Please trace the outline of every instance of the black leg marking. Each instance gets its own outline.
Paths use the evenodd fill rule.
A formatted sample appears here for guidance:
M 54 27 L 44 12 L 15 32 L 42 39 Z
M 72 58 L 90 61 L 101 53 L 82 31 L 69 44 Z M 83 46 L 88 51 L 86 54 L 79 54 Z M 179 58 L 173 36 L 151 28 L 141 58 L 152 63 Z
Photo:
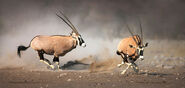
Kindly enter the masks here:
M 39 54 L 40 60 L 46 61 L 45 62 L 50 65 L 51 65 L 51 63 L 48 59 L 44 58 L 44 54 L 43 56 L 44 52 L 42 51 L 38 51 L 38 56 Z
M 44 61 L 46 61 L 50 66 L 51 64 L 51 62 L 47 59 L 45 57 Z
M 38 53 L 40 60 L 44 60 L 44 56 L 42 55 L 45 54 L 41 51 L 38 51 Z
M 59 57 L 56 57 L 54 56 L 53 62 L 59 62 Z
M 121 53 L 121 56 L 123 59 L 124 64 L 126 61 L 128 63 L 127 57 L 128 58 L 126 54 Z
M 134 63 L 134 59 L 133 61 L 132 57 L 128 57 L 127 60 L 129 63 Z

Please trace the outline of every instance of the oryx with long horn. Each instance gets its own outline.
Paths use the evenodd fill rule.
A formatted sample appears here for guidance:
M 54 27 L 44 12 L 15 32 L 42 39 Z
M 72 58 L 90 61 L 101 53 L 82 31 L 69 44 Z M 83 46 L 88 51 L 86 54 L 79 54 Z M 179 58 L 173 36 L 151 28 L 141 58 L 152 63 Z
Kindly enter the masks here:
M 142 60 L 144 59 L 143 52 L 144 52 L 144 48 L 147 47 L 148 43 L 147 42 L 144 46 L 143 43 L 143 39 L 142 26 L 140 21 L 139 20 L 140 26 L 140 30 L 141 34 L 140 36 L 138 35 L 133 35 L 133 34 L 130 29 L 128 25 L 127 26 L 128 29 L 131 35 L 132 36 L 122 39 L 119 43 L 117 49 L 117 54 L 121 56 L 123 60 L 121 64 L 118 64 L 118 67 L 120 67 L 124 64 L 126 63 L 129 66 L 124 70 L 123 70 L 121 74 L 124 74 L 129 67 L 131 66 L 134 70 L 134 71 L 138 73 L 139 71 L 138 66 L 134 63 L 138 58 Z
M 67 16 L 66 16 L 60 11 L 61 16 L 57 14 L 56 15 L 64 21 L 72 30 L 73 31 L 69 34 L 71 35 L 51 35 L 53 36 L 41 35 L 35 36 L 31 41 L 29 45 L 27 47 L 22 45 L 18 46 L 17 53 L 20 58 L 21 56 L 21 51 L 23 51 L 30 47 L 37 51 L 40 58 L 40 61 L 43 62 L 48 65 L 52 69 L 59 69 L 59 56 L 63 56 L 67 53 L 74 49 L 78 45 L 85 47 L 86 45 L 80 34 L 79 34 L 77 30 L 74 26 L 70 21 Z M 53 65 L 48 59 L 44 58 L 44 54 L 53 55 L 54 55 L 53 61 Z

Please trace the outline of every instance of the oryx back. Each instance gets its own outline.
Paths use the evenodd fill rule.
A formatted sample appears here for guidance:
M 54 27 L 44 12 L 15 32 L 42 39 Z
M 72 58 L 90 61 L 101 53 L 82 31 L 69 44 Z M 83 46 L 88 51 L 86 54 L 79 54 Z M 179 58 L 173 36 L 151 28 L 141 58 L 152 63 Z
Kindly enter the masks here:
M 31 42 L 31 46 L 34 50 L 38 51 L 42 51 L 47 54 L 51 55 L 62 56 L 66 54 L 66 53 L 70 51 L 76 47 L 76 40 L 70 36 L 45 36 L 41 35 L 43 36 L 36 36 Z

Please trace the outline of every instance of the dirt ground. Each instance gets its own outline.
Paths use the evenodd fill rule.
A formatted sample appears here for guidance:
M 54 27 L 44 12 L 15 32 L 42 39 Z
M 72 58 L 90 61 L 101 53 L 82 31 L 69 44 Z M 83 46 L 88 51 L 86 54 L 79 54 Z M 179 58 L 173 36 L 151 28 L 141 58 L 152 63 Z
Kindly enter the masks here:
M 106 58 L 105 60 L 96 56 L 91 56 L 91 55 L 75 61 L 68 61 L 67 63 L 63 63 L 60 65 L 63 70 L 59 70 L 55 71 L 47 69 L 48 68 L 37 60 L 32 60 L 33 57 L 30 58 L 25 56 L 21 59 L 15 57 L 15 55 L 10 55 L 9 57 L 5 58 L 2 57 L 0 63 L 0 88 L 185 88 L 185 55 L 184 57 L 185 50 L 185 46 L 184 48 L 185 41 L 180 43 L 175 41 L 164 41 L 162 42 L 150 41 L 152 47 L 148 47 L 145 52 L 145 60 L 142 61 L 138 60 L 135 62 L 139 67 L 140 71 L 137 75 L 131 68 L 127 70 L 126 74 L 122 75 L 120 74 L 123 69 L 127 67 L 125 65 L 118 69 L 117 64 L 122 62 L 120 56 Z M 170 45 L 166 46 L 169 42 Z M 172 47 L 175 48 L 175 49 L 170 48 Z M 102 55 L 107 55 L 106 53 Z
M 140 70 L 139 74 L 137 74 L 132 71 L 128 71 L 125 75 L 121 75 L 119 70 L 117 69 L 112 71 L 94 72 L 90 72 L 87 70 L 61 70 L 57 71 L 45 70 L 40 69 L 30 70 L 22 68 L 4 68 L 0 69 L 0 88 L 185 88 L 185 72 L 184 68 L 180 67 L 178 68 L 168 69 L 148 68 L 142 68 L 142 70 Z

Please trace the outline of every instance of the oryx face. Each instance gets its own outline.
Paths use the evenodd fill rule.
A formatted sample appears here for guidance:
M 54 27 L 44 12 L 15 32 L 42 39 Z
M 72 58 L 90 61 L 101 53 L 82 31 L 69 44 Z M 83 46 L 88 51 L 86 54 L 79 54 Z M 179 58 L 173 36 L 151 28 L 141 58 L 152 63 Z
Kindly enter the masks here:
M 139 57 L 139 59 L 143 60 L 144 58 L 143 54 L 144 52 L 145 47 L 149 46 L 148 45 L 148 43 L 144 44 L 146 45 L 138 45 L 137 47 L 130 45 L 131 48 L 135 48 L 136 50 L 136 52 Z
M 148 43 L 147 43 L 144 45 L 138 46 L 136 52 L 137 50 L 137 53 L 139 57 L 139 59 L 143 60 L 144 58 L 143 54 L 144 52 L 145 47 L 149 46 L 148 45 Z
M 78 42 L 80 46 L 85 47 L 86 47 L 86 45 L 84 41 L 81 36 L 80 34 L 78 37 Z
M 81 36 L 82 35 L 77 35 L 76 33 L 72 32 L 71 35 L 76 38 L 78 45 L 83 46 L 81 47 L 86 47 L 86 45 L 84 41 Z

